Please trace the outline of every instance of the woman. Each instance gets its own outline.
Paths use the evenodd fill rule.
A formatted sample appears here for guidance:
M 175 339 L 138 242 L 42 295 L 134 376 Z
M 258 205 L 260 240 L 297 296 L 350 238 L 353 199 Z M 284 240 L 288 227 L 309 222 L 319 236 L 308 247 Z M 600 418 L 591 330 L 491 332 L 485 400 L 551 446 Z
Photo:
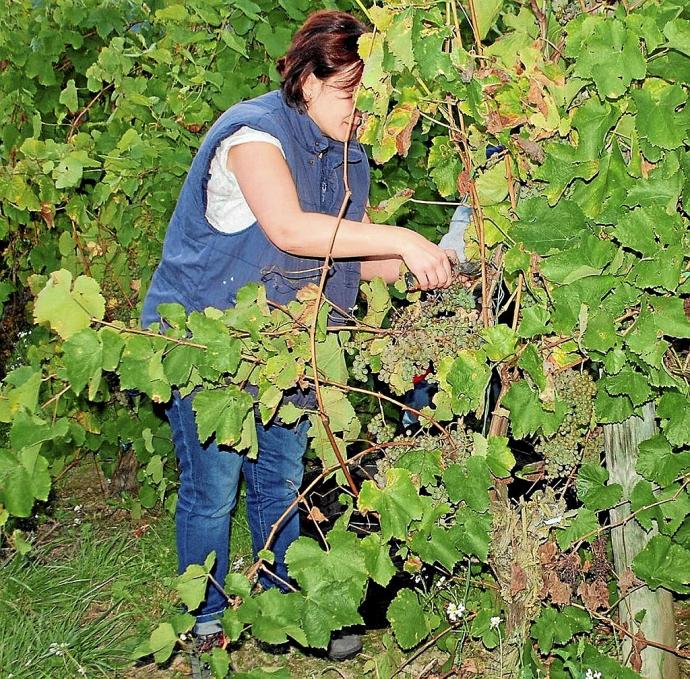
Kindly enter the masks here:
M 207 307 L 227 308 L 234 303 L 237 290 L 250 281 L 263 283 L 270 300 L 283 304 L 295 298 L 298 288 L 319 279 L 321 260 L 328 252 L 344 195 L 343 154 L 354 106 L 353 95 L 364 68 L 357 51 L 358 38 L 367 30 L 356 18 L 342 12 L 324 11 L 313 13 L 297 33 L 286 55 L 278 61 L 281 89 L 233 106 L 221 116 L 206 135 L 183 186 L 166 235 L 161 262 L 154 275 L 144 303 L 143 324 L 147 326 L 160 320 L 155 308 L 163 302 L 178 302 L 189 312 Z M 294 498 L 302 478 L 302 457 L 306 444 L 306 421 L 291 427 L 273 424 L 265 428 L 258 422 L 259 453 L 256 462 L 214 444 L 200 444 L 190 400 L 176 395 L 168 411 L 180 468 L 180 485 L 176 519 L 180 573 L 191 563 L 202 563 L 209 552 L 216 550 L 215 579 L 222 584 L 227 573 L 229 529 L 241 471 L 246 478 L 249 521 L 255 552 L 262 548 L 270 528 Z M 385 225 L 364 225 L 369 183 L 369 165 L 362 147 L 353 140 L 348 146 L 348 175 L 352 198 L 337 231 L 331 255 L 336 259 L 326 282 L 325 295 L 343 309 L 353 308 L 360 280 L 380 276 L 390 283 L 396 279 L 403 260 L 424 289 L 450 285 L 451 273 L 450 254 L 411 230 Z M 197 612 L 196 632 L 203 648 L 223 640 L 217 618 L 227 604 L 219 591 L 212 586 Z M 297 512 L 284 522 L 274 544 L 276 576 L 287 579 L 284 557 L 287 547 L 300 534 Z M 309 402 L 310 394 L 295 395 L 297 405 Z M 262 577 L 263 587 L 276 586 L 270 578 Z

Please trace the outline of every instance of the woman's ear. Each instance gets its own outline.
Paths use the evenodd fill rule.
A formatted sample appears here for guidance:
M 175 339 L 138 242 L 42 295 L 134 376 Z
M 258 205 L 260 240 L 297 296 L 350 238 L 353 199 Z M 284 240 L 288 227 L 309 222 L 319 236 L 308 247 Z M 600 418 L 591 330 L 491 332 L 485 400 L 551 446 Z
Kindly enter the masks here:
M 305 79 L 302 86 L 303 97 L 306 104 L 308 105 L 318 97 L 321 91 L 322 83 L 312 72 Z

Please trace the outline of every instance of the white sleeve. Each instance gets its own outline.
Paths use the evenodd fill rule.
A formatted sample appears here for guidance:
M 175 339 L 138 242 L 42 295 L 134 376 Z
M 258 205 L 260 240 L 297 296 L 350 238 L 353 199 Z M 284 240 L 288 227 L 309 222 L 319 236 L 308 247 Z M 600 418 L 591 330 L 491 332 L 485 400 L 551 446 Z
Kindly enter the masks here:
M 244 126 L 221 142 L 211 162 L 209 172 L 210 176 L 207 187 L 207 201 L 206 218 L 213 227 L 224 233 L 232 233 L 240 231 L 248 227 L 256 221 L 255 217 L 243 196 L 234 174 L 227 169 L 227 158 L 229 149 L 237 145 L 250 142 L 262 142 L 269 143 L 277 147 L 285 158 L 281 143 L 277 138 L 267 133 Z
M 285 154 L 280 141 L 275 137 L 265 132 L 253 129 L 247 126 L 244 126 L 222 141 L 219 148 L 219 152 L 222 148 L 223 161 L 227 161 L 227 153 L 230 148 L 237 145 L 250 142 L 263 142 L 270 143 L 279 148 L 284 158 Z

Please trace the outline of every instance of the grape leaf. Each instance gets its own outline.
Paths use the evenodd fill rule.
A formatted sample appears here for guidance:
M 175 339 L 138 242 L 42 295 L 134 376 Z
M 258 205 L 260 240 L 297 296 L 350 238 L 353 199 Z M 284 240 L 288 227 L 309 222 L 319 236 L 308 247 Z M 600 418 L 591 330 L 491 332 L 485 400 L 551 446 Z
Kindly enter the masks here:
M 464 501 L 470 508 L 478 512 L 485 512 L 490 507 L 489 489 L 492 485 L 486 460 L 479 456 L 472 456 L 463 464 L 453 464 L 448 467 L 442 476 L 450 499 L 454 502 Z
M 380 514 L 382 539 L 389 540 L 392 536 L 403 540 L 411 520 L 421 518 L 424 509 L 424 505 L 411 479 L 411 474 L 406 470 L 393 468 L 386 471 L 386 484 L 384 488 L 380 489 L 370 480 L 365 481 L 362 485 L 358 499 L 358 507 L 361 512 L 375 511 Z
M 462 556 L 453 542 L 453 535 L 451 531 L 436 524 L 440 519 L 451 511 L 451 507 L 446 504 L 437 505 L 429 498 L 425 498 L 427 505 L 422 518 L 416 526 L 417 530 L 410 542 L 410 547 L 426 564 L 433 564 L 437 562 L 451 572 Z
M 580 239 L 586 228 L 585 217 L 578 205 L 568 200 L 561 200 L 555 206 L 550 207 L 545 198 L 530 198 L 521 202 L 518 209 L 519 221 L 513 229 L 513 234 L 527 249 L 542 255 L 547 255 L 555 251 L 562 250 L 575 245 Z
M 587 508 L 593 511 L 599 511 L 611 508 L 622 498 L 623 488 L 619 483 L 607 485 L 606 482 L 609 477 L 608 471 L 597 464 L 588 463 L 580 466 L 577 477 L 576 486 L 578 496 Z
M 401 648 L 407 650 L 417 645 L 427 637 L 431 630 L 429 621 L 419 601 L 417 594 L 408 589 L 401 589 L 388 607 L 387 618 L 391 625 L 397 641 Z
M 664 486 L 670 484 L 673 480 L 690 467 L 690 451 L 674 453 L 672 447 L 663 435 L 658 434 L 653 437 L 639 443 L 639 452 L 636 469 L 643 477 L 651 481 L 655 481 Z
M 531 627 L 531 635 L 537 640 L 540 650 L 548 655 L 555 644 L 560 645 L 568 643 L 575 634 L 592 630 L 592 622 L 587 612 L 572 606 L 566 606 L 561 610 L 551 607 L 542 609 L 538 617 Z
M 475 7 L 478 23 L 477 27 L 480 39 L 484 39 L 501 11 L 503 4 L 503 0 L 483 0 L 482 2 L 476 3 Z
M 429 152 L 428 163 L 430 174 L 436 185 L 441 196 L 448 197 L 455 195 L 457 191 L 456 181 L 461 172 L 462 168 L 459 158 L 448 136 L 439 136 L 432 139 L 432 146 Z
M 149 638 L 148 653 L 153 654 L 154 660 L 158 663 L 163 663 L 170 657 L 177 642 L 177 635 L 174 629 L 170 623 L 161 623 L 154 629 Z
M 313 540 L 302 537 L 291 544 L 286 554 L 286 560 L 291 576 L 299 583 L 304 599 L 301 615 L 301 624 L 309 644 L 320 649 L 327 646 L 331 631 L 362 622 L 358 607 L 362 599 L 368 574 L 364 557 L 360 551 L 357 537 L 348 531 L 335 529 L 329 533 L 330 551 L 326 552 Z
M 456 413 L 462 415 L 474 410 L 478 410 L 482 408 L 484 400 L 484 394 L 490 375 L 491 371 L 485 359 L 483 352 L 462 349 L 457 357 L 450 366 L 447 373 L 444 377 L 451 388 L 451 393 L 453 400 L 453 408 Z
M 663 32 L 668 41 L 668 47 L 679 51 L 690 56 L 690 21 L 678 18 L 668 22 L 664 27 Z
M 662 395 L 659 401 L 657 409 L 657 413 L 659 417 L 663 418 L 662 424 L 662 428 L 664 435 L 671 445 L 678 447 L 690 445 L 690 402 L 688 396 L 677 391 L 668 391 Z
M 78 331 L 89 326 L 92 318 L 99 320 L 103 318 L 105 310 L 105 301 L 100 293 L 98 283 L 94 280 L 85 276 L 78 276 L 73 284 L 72 272 L 62 269 L 51 274 L 46 285 L 38 295 L 34 307 L 34 318 L 36 323 L 47 323 L 65 340 Z
M 386 41 L 388 47 L 395 58 L 397 69 L 401 70 L 404 68 L 411 70 L 415 67 L 415 60 L 413 52 L 412 34 L 413 20 L 413 11 L 410 9 L 405 9 L 394 17 L 392 22 L 386 34 Z
M 587 536 L 587 540 L 592 540 L 596 535 L 599 528 L 599 524 L 596 513 L 589 509 L 582 508 L 571 521 L 567 521 L 568 525 L 557 529 L 557 541 L 561 550 L 566 550 L 575 542 Z
M 501 404 L 510 411 L 511 428 L 515 437 L 522 438 L 528 435 L 534 434 L 541 429 L 545 434 L 549 435 L 556 431 L 565 413 L 564 408 L 558 405 L 554 411 L 546 411 L 540 401 L 538 395 L 529 386 L 525 380 L 512 383 Z
M 23 366 L 8 373 L 5 378 L 5 384 L 0 401 L 0 422 L 10 423 L 18 412 L 22 409 L 32 412 L 37 408 L 38 398 L 42 382 L 42 375 L 40 371 L 35 371 L 29 366 Z
M 467 507 L 460 507 L 455 514 L 455 525 L 450 529 L 455 545 L 464 553 L 470 556 L 475 556 L 485 563 L 488 558 L 488 554 L 491 537 L 491 527 L 492 521 L 490 512 L 478 513 Z
M 98 334 L 90 328 L 85 328 L 72 335 L 63 345 L 63 359 L 67 376 L 72 389 L 76 394 L 80 394 L 83 388 L 88 384 L 88 398 L 94 400 L 101 378 L 103 359 L 103 347 Z
M 669 537 L 657 535 L 652 537 L 634 559 L 632 565 L 633 572 L 640 578 L 645 581 L 650 588 L 655 590 L 660 586 L 675 592 L 684 593 L 690 593 L 690 551 L 673 542 Z
M 577 76 L 593 80 L 601 97 L 615 99 L 621 97 L 629 87 L 632 81 L 644 78 L 646 73 L 646 62 L 640 49 L 638 37 L 619 20 L 615 19 L 604 20 L 600 17 L 587 17 L 583 23 L 578 25 L 582 28 L 582 33 L 576 37 L 569 31 L 566 53 L 570 56 L 576 56 L 573 73 Z M 579 38 L 584 37 L 582 41 L 577 44 Z
M 193 402 L 199 436 L 202 442 L 206 442 L 214 433 L 217 444 L 233 446 L 239 442 L 242 434 L 242 429 L 245 418 L 251 415 L 253 401 L 251 396 L 234 385 L 221 389 L 205 390 L 195 395 Z
M 390 581 L 397 571 L 390 557 L 390 548 L 387 542 L 383 541 L 378 534 L 372 533 L 363 538 L 359 545 L 364 558 L 365 564 L 370 577 L 377 583 L 383 587 L 387 586 Z
M 74 79 L 69 79 L 66 86 L 61 93 L 58 101 L 65 106 L 70 113 L 75 113 L 78 109 L 78 97 Z
M 677 109 L 687 102 L 687 97 L 682 88 L 677 84 L 660 87 L 647 87 L 631 92 L 637 108 L 636 125 L 639 136 L 646 139 L 653 145 L 670 150 L 675 149 L 682 145 L 690 124 L 689 112 Z

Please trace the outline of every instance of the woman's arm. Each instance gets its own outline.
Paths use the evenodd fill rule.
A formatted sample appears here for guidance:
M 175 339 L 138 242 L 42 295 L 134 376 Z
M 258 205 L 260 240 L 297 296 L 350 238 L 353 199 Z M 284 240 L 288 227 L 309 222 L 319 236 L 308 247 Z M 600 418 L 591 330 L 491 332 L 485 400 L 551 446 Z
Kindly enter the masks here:
M 403 260 L 399 257 L 393 258 L 363 258 L 361 264 L 361 279 L 369 281 L 377 277 L 381 278 L 387 283 L 394 283 L 400 277 L 400 267 Z M 362 223 L 371 225 L 371 221 L 366 211 L 362 219 Z
M 227 167 L 235 176 L 247 203 L 271 241 L 282 250 L 301 256 L 322 257 L 326 255 L 337 223 L 336 217 L 318 213 L 305 212 L 301 209 L 292 176 L 284 158 L 275 146 L 259 142 L 251 142 L 231 148 L 228 154 Z M 391 259 L 398 257 L 404 261 L 423 289 L 449 286 L 451 279 L 451 267 L 448 253 L 412 230 L 389 225 L 369 225 L 363 229 L 361 222 L 343 219 L 338 228 L 331 254 L 335 258 L 362 258 L 373 257 Z
M 381 278 L 387 283 L 395 283 L 398 279 L 400 275 L 401 258 L 363 258 L 361 262 L 361 279 L 369 281 L 377 277 Z

